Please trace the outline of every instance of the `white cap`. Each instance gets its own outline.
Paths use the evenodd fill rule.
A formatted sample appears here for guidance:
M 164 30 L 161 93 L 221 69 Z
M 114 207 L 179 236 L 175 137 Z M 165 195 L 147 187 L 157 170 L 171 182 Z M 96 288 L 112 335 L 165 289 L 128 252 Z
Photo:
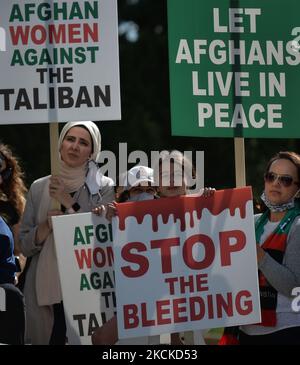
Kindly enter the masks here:
M 137 165 L 139 166 L 135 166 L 128 171 L 123 181 L 124 190 L 129 190 L 133 187 L 145 182 L 148 182 L 154 184 L 153 169 L 150 168 L 145 166 Z

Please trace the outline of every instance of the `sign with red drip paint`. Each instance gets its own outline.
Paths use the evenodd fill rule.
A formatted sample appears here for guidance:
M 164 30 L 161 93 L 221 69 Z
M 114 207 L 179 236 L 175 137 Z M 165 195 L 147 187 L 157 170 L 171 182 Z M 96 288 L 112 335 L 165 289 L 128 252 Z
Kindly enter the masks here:
M 217 191 L 212 197 L 190 196 L 132 203 L 123 203 L 118 205 L 118 217 L 114 219 L 113 225 L 116 288 L 119 338 L 155 335 L 159 334 L 260 322 L 259 291 L 258 287 L 255 238 L 251 188 L 246 188 Z

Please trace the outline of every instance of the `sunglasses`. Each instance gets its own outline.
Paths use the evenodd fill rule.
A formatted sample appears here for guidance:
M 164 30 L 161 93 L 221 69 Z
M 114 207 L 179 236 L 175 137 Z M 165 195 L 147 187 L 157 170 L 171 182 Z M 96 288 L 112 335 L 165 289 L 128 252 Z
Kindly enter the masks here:
M 293 183 L 297 185 L 299 185 L 299 182 L 295 182 L 292 176 L 283 174 L 277 174 L 273 172 L 266 172 L 264 176 L 265 181 L 269 183 L 272 183 L 278 180 L 278 181 L 282 186 L 286 187 L 290 187 Z

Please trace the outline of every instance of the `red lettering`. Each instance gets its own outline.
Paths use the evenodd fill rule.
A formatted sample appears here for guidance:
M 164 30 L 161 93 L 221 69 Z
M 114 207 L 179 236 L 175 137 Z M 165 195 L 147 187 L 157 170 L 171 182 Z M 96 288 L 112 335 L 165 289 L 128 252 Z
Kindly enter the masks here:
M 44 26 L 40 25 L 34 25 L 31 30 L 31 34 L 32 42 L 36 44 L 36 45 L 40 45 L 46 42 L 47 38 L 47 32 Z
M 141 312 L 142 322 L 142 326 L 145 327 L 154 326 L 155 324 L 155 320 L 149 320 L 147 317 L 147 303 L 143 302 L 145 303 L 141 303 Z
M 180 313 L 186 313 L 186 306 L 182 307 L 180 307 L 180 304 L 186 304 L 186 298 L 179 298 L 173 300 L 173 308 L 174 314 L 173 312 L 174 319 L 174 323 L 188 322 L 188 317 L 186 316 L 180 316 Z
M 207 291 L 209 288 L 207 284 L 208 284 L 208 274 L 200 274 L 196 275 L 196 287 L 198 292 L 203 291 Z
M 170 306 L 170 300 L 161 300 L 156 302 L 157 320 L 157 324 L 159 325 L 170 324 L 171 322 L 171 318 L 164 318 L 164 315 L 170 315 L 170 308 L 164 308 L 164 306 Z
M 54 25 L 55 24 L 50 24 L 49 27 L 49 42 L 50 44 L 55 43 L 66 43 L 66 28 L 64 24 Z
M 11 39 L 14 46 L 20 43 L 27 46 L 30 40 L 35 44 L 39 45 L 48 42 L 51 44 L 80 43 L 87 43 L 90 41 L 95 42 L 99 42 L 99 28 L 98 23 L 94 23 L 91 25 L 87 23 L 83 24 L 76 24 L 50 24 L 46 26 L 42 25 L 27 26 L 11 26 L 9 27 Z
M 235 300 L 235 303 L 237 311 L 240 315 L 246 315 L 250 314 L 253 310 L 253 304 L 252 300 L 243 300 L 243 297 L 247 298 L 251 298 L 251 294 L 249 291 L 245 290 L 243 290 L 238 293 Z M 242 305 L 242 301 L 243 303 L 243 308 Z
M 89 42 L 90 39 L 95 42 L 99 42 L 99 34 L 98 23 L 93 23 L 92 27 L 91 29 L 90 24 L 83 24 L 83 29 L 84 41 L 85 43 Z
M 189 301 L 190 313 L 191 321 L 201 320 L 204 317 L 205 313 L 205 304 L 204 300 L 200 297 L 190 297 Z M 198 303 L 198 312 L 196 312 L 196 306 Z
M 138 269 L 134 270 L 129 266 L 122 267 L 121 270 L 125 276 L 130 277 L 138 277 L 143 275 L 148 271 L 149 265 L 148 259 L 145 257 L 136 253 L 132 253 L 131 250 L 135 250 L 139 252 L 143 252 L 148 250 L 147 249 L 146 247 L 143 243 L 139 242 L 134 242 L 126 244 L 123 248 L 122 247 L 121 254 L 122 257 L 125 261 L 130 262 L 139 265 Z
M 180 279 L 180 293 L 185 294 L 188 288 L 189 293 L 190 292 L 194 292 L 194 278 L 191 274 L 190 277 L 189 275 L 186 281 L 184 276 L 181 276 Z
M 137 315 L 138 311 L 138 309 L 137 305 L 133 304 L 129 304 L 131 305 L 124 305 L 123 310 L 124 323 L 124 327 L 125 329 L 129 329 L 138 327 L 139 323 L 139 319 Z
M 85 264 L 85 267 L 90 269 L 91 268 L 92 260 L 91 249 L 85 250 L 87 249 L 83 249 L 79 250 L 74 250 L 77 262 L 78 265 L 80 269 L 84 269 L 83 268 Z
M 108 246 L 107 249 L 107 253 L 108 265 L 111 266 L 113 265 L 114 261 L 114 257 L 113 248 L 110 246 Z
M 244 248 L 246 243 L 246 239 L 245 235 L 242 231 L 238 230 L 235 230 L 231 231 L 221 232 L 219 233 L 220 245 L 221 265 L 224 266 L 230 266 L 231 264 L 231 253 L 240 251 Z M 235 244 L 230 244 L 232 238 L 235 239 Z
M 192 236 L 185 241 L 183 248 L 183 257 L 184 261 L 188 267 L 195 270 L 199 270 L 204 269 L 210 266 L 214 260 L 215 254 L 215 250 L 213 242 L 208 236 L 200 234 Z M 193 245 L 201 243 L 205 249 L 205 253 L 204 257 L 202 261 L 195 261 L 193 255 Z
M 69 33 L 69 43 L 81 43 L 80 32 L 80 24 L 70 24 L 68 25 Z M 78 37 L 76 39 L 76 36 L 80 36 Z
M 212 295 L 208 295 L 207 298 L 207 302 L 208 314 L 208 318 L 210 319 L 214 318 L 214 312 L 213 303 L 213 299 Z
M 172 247 L 176 246 L 180 246 L 180 241 L 178 237 L 174 237 L 176 238 L 171 238 L 159 240 L 152 240 L 151 243 L 151 248 L 159 248 L 161 251 L 161 253 L 162 273 L 168 273 L 172 272 L 171 250 Z
M 94 249 L 93 254 L 93 259 L 96 267 L 103 267 L 105 265 L 106 261 L 105 253 L 103 249 L 99 247 L 98 247 Z
M 102 248 L 98 247 L 94 248 L 96 249 L 78 249 L 74 250 L 77 262 L 79 269 L 87 268 L 91 268 L 93 262 L 96 267 L 112 266 L 113 264 L 113 252 L 111 247 Z
M 168 285 L 169 283 L 169 289 L 170 295 L 174 295 L 175 293 L 175 283 L 178 282 L 178 278 L 176 277 L 172 278 L 166 278 L 165 281 Z
M 26 45 L 28 44 L 28 40 L 30 28 L 30 26 L 24 26 L 26 27 L 19 26 L 15 27 L 11 26 L 9 27 L 12 43 L 13 45 L 17 45 L 19 42 L 20 40 L 22 45 Z
M 216 300 L 217 312 L 217 316 L 218 318 L 222 318 L 223 316 L 223 310 L 224 310 L 227 316 L 232 317 L 233 315 L 233 306 L 232 293 L 227 293 L 227 300 L 226 302 L 222 294 L 216 294 Z

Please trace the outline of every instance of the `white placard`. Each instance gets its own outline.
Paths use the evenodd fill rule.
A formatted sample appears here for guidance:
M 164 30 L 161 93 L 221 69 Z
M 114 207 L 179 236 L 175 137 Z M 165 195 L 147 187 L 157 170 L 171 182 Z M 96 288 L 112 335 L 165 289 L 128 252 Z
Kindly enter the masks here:
M 25 0 L 19 1 L 1 0 L 0 29 L 0 124 L 15 124 L 58 122 L 89 120 L 121 120 L 119 69 L 117 0 L 72 1 L 58 0 L 54 1 L 46 0 Z

